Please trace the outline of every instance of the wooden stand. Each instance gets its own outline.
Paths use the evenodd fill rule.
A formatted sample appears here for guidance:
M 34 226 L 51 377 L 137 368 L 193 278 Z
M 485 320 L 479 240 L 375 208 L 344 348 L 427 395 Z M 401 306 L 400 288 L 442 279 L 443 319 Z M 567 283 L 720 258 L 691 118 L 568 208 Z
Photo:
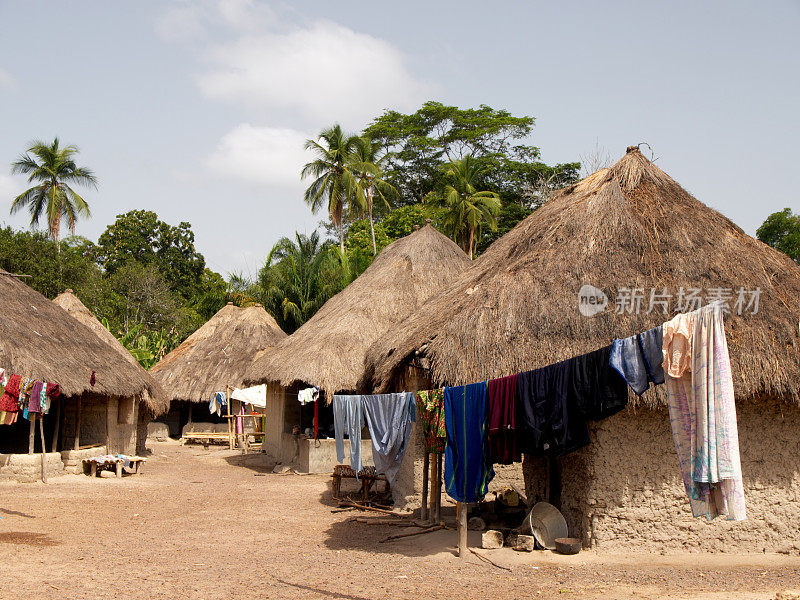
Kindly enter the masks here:
M 435 454 L 434 459 L 432 473 L 431 504 L 431 518 L 434 523 L 441 523 L 441 500 L 442 478 L 442 454 Z
M 457 502 L 457 518 L 458 540 L 458 554 L 461 559 L 466 559 L 469 553 L 467 542 L 467 520 L 468 504 Z
M 430 463 L 430 456 L 426 451 L 424 454 L 423 471 L 422 494 L 422 502 L 420 514 L 421 521 L 428 521 L 428 475 Z
M 35 414 L 31 413 L 29 416 L 29 441 L 28 454 L 34 454 L 35 425 Z

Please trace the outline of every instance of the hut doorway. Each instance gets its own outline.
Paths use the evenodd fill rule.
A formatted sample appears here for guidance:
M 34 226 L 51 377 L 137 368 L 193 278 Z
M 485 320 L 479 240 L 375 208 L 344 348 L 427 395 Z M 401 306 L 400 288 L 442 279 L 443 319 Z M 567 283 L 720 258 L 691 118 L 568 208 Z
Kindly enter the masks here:
M 24 418 L 20 414 L 16 423 L 12 425 L 3 425 L 0 431 L 0 454 L 27 454 L 29 451 L 29 446 L 31 427 L 32 422 Z M 43 421 L 46 450 L 51 452 L 51 446 L 55 424 L 55 420 L 53 416 L 49 415 L 45 415 Z M 34 442 L 34 453 L 42 453 L 40 438 L 39 425 L 37 419 L 35 426 L 33 438 Z

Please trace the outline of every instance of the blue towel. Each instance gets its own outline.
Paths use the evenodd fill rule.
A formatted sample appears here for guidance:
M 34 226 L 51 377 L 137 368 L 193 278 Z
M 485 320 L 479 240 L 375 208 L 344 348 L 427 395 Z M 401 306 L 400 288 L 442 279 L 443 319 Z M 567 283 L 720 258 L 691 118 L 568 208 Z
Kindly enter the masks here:
M 445 484 L 447 494 L 458 502 L 473 503 L 481 501 L 487 492 L 488 484 L 495 475 L 489 457 L 487 438 L 488 431 L 486 414 L 487 404 L 487 382 L 482 382 L 461 387 L 445 388 L 444 395 L 444 404 L 447 439 L 445 454 Z
M 623 376 L 633 391 L 638 395 L 643 394 L 649 387 L 651 382 L 655 384 L 664 384 L 664 373 L 662 365 L 662 351 L 663 329 L 659 326 L 640 334 L 623 339 L 613 341 L 610 358 L 610 365 Z
M 337 458 L 338 462 L 343 462 L 345 457 L 343 435 L 347 432 L 350 443 L 350 458 L 351 468 L 357 473 L 362 469 L 361 450 L 361 433 L 364 423 L 362 408 L 361 395 L 335 395 L 333 399 L 333 411 Z
M 411 435 L 412 422 L 416 420 L 414 393 L 393 393 L 395 394 L 367 395 L 362 397 L 363 408 L 372 441 L 373 458 L 377 473 L 385 475 L 391 487 L 394 483 L 398 472 L 401 466 L 403 457 Z

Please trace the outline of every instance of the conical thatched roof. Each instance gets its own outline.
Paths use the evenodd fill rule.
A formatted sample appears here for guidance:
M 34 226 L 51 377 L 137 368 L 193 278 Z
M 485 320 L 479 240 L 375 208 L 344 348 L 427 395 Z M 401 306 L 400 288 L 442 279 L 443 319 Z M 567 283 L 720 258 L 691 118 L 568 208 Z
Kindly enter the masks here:
M 158 391 L 143 371 L 126 360 L 90 329 L 69 314 L 63 309 L 0 268 L 0 305 L 2 312 L 0 323 L 0 366 L 19 375 L 59 384 L 64 395 L 73 396 L 86 392 L 124 397 L 138 397 L 144 399 L 157 397 Z M 90 385 L 91 371 L 96 371 L 95 386 Z
M 154 390 L 152 395 L 148 392 L 143 399 L 145 404 L 153 414 L 158 415 L 169 409 L 169 401 L 163 389 L 125 348 L 109 330 L 104 327 L 101 323 L 69 288 L 53 300 L 71 315 L 90 329 L 102 340 L 117 352 L 136 369 L 140 371 L 140 375 L 149 381 L 150 389 Z
M 258 352 L 271 347 L 287 337 L 272 316 L 267 313 L 261 305 L 239 307 L 229 303 L 151 369 L 151 373 L 164 387 L 171 399 L 199 402 L 208 402 L 215 391 L 225 391 L 226 386 L 237 387 L 242 386 L 245 371 L 252 362 Z
M 430 297 L 445 290 L 456 276 L 469 266 L 470 260 L 458 246 L 430 225 L 394 242 L 382 250 L 365 272 L 340 293 L 333 297 L 308 321 L 287 339 L 257 359 L 247 373 L 248 382 L 277 381 L 286 386 L 299 382 L 317 386 L 330 394 L 340 391 L 355 390 L 363 371 L 366 351 L 373 342 L 418 308 Z
M 702 288 L 704 298 L 715 288 L 734 289 L 761 290 L 759 311 L 725 317 L 737 396 L 779 395 L 797 400 L 800 387 L 800 342 L 797 335 L 800 316 L 800 269 L 789 258 L 749 236 L 727 218 L 696 200 L 670 177 L 642 155 L 637 147 L 631 147 L 620 161 L 567 188 L 492 245 L 465 275 L 369 349 L 366 386 L 388 390 L 400 368 L 416 357 L 421 365 L 429 367 L 434 383 L 464 384 L 536 368 L 609 344 L 613 338 L 635 334 L 669 319 L 658 308 L 650 314 L 615 314 L 615 301 L 621 288 L 643 288 L 646 309 L 651 288 L 672 292 L 671 309 L 675 313 L 679 289 Z M 578 292 L 585 283 L 601 288 L 610 300 L 606 311 L 589 319 L 578 311 Z

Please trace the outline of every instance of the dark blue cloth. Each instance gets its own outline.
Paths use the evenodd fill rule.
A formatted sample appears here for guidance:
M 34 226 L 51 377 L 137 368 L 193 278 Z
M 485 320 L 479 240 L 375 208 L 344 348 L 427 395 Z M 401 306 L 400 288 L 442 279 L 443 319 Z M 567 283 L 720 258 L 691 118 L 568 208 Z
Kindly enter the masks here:
M 607 418 L 622 410 L 628 403 L 628 386 L 624 378 L 614 369 L 610 365 L 611 345 L 605 347 L 571 359 L 572 364 L 570 378 L 574 403 L 581 417 L 586 420 L 595 421 Z
M 642 333 L 637 336 L 639 344 L 648 374 L 649 379 L 655 384 L 663 384 L 665 380 L 665 376 L 663 368 L 663 325 L 658 326 Z
M 444 388 L 444 404 L 447 441 L 445 452 L 445 484 L 448 495 L 459 502 L 474 503 L 482 500 L 488 489 L 488 484 L 495 475 L 489 457 L 487 438 L 487 382 L 482 382 L 460 387 Z
M 664 373 L 662 363 L 662 354 L 663 328 L 659 326 L 646 332 L 623 339 L 614 340 L 611 347 L 610 365 L 624 377 L 630 387 L 637 395 L 641 395 L 650 388 L 650 383 L 659 384 L 664 383 Z
M 573 359 L 518 374 L 517 392 L 519 412 L 517 422 L 518 444 L 523 454 L 543 456 L 560 456 L 578 449 L 590 443 L 589 433 L 585 418 L 581 415 L 575 400 L 571 372 Z

